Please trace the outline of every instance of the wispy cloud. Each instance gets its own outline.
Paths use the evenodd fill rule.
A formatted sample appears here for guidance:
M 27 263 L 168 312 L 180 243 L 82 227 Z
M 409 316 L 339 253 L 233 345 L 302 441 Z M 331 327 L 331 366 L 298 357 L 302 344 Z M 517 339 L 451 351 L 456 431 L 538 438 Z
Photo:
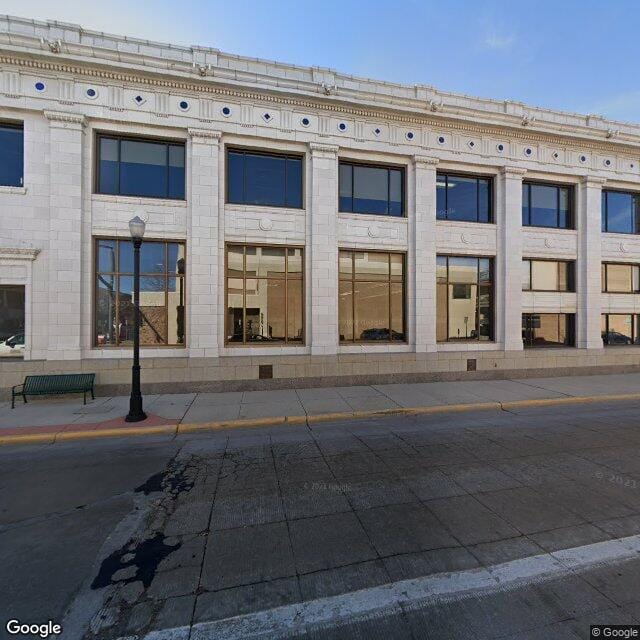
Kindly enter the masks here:
M 485 35 L 483 43 L 486 48 L 493 50 L 503 50 L 511 48 L 515 43 L 517 39 L 515 33 L 498 33 L 495 29 Z

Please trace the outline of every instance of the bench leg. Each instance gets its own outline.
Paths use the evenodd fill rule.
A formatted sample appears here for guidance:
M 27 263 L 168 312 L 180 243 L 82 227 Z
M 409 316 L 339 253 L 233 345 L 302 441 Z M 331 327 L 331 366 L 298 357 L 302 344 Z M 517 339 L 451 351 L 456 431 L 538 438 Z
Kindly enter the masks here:
M 86 405 L 86 391 L 84 391 L 83 394 L 83 404 Z
M 15 395 L 12 391 L 12 404 L 11 408 L 14 409 L 15 407 Z
M 23 399 L 25 405 L 27 402 L 26 394 L 21 394 L 23 395 Z
M 92 400 L 95 400 L 94 392 L 94 388 L 92 386 L 91 390 L 91 394 Z

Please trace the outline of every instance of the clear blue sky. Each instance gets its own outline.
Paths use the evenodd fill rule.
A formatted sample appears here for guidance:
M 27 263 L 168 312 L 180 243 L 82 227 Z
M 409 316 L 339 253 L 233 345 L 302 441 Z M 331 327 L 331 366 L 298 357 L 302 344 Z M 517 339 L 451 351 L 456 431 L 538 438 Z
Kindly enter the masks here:
M 640 85 L 639 78 L 640 2 L 629 0 L 547 0 L 523 1 L 445 0 L 359 1 L 335 0 L 316 2 L 281 0 L 161 0 L 149 1 L 115 0 L 83 2 L 76 0 L 3 0 L 0 11 L 13 15 L 76 22 L 93 29 L 175 43 L 209 45 L 228 52 L 300 64 L 331 67 L 346 73 L 412 84 L 429 84 L 441 89 L 485 97 L 522 101 L 530 104 L 586 113 L 597 113 L 615 119 L 640 122 Z

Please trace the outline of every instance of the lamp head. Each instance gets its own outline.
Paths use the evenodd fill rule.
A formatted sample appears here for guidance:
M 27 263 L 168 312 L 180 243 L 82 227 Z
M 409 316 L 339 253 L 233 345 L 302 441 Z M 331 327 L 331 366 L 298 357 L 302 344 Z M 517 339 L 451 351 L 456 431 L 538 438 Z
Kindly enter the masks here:
M 146 226 L 144 221 L 137 215 L 129 221 L 129 226 L 131 237 L 135 240 L 141 240 L 144 235 Z

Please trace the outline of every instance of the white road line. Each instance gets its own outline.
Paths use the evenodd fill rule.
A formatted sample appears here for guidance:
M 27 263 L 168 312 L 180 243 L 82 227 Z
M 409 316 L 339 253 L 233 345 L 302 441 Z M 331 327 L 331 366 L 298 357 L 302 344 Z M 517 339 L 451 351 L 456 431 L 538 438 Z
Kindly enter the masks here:
M 152 632 L 144 640 L 244 640 L 251 638 L 284 638 L 307 627 L 320 627 L 398 609 L 398 605 L 433 604 L 465 598 L 472 595 L 487 594 L 588 569 L 600 564 L 607 564 L 640 557 L 640 535 L 627 537 L 524 558 L 488 567 L 433 575 L 401 581 L 330 597 L 322 598 L 210 622 L 197 623 L 190 627 L 182 627 Z

